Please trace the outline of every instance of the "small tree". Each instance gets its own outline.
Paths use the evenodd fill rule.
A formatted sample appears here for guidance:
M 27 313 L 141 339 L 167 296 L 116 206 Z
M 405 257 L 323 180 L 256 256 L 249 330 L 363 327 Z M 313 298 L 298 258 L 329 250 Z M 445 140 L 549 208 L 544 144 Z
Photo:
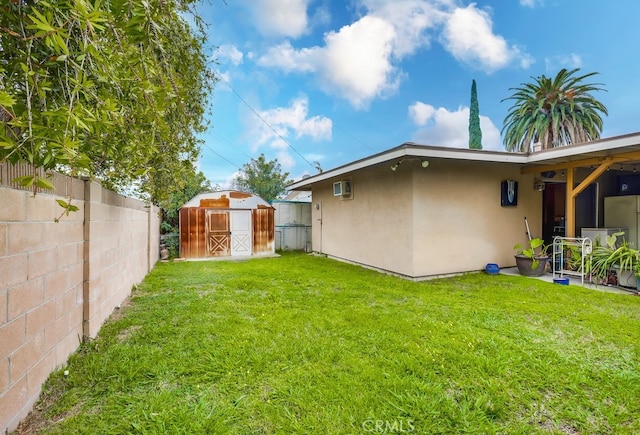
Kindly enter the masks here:
M 161 236 L 161 244 L 168 248 L 170 253 L 169 256 L 173 258 L 179 255 L 179 213 L 180 207 L 198 194 L 208 192 L 215 191 L 221 189 L 218 185 L 212 186 L 210 182 L 202 172 L 195 172 L 195 169 L 190 162 L 183 162 L 184 168 L 181 170 L 186 174 L 183 179 L 176 181 L 176 185 L 172 186 L 171 193 L 159 203 L 162 214 L 162 220 L 160 228 Z
M 469 129 L 469 149 L 482 149 L 482 133 L 480 125 L 479 112 L 479 108 L 477 94 L 476 84 L 475 80 L 472 81 L 471 96 L 470 108 Z
M 234 179 L 232 185 L 236 189 L 252 193 L 259 196 L 265 200 L 270 202 L 279 197 L 286 192 L 286 185 L 293 181 L 288 179 L 290 173 L 286 172 L 282 173 L 281 166 L 276 159 L 267 161 L 263 153 L 256 159 L 251 159 L 250 163 L 245 163 L 239 174 Z
M 218 185 L 212 186 L 210 182 L 202 172 L 194 173 L 190 176 L 186 177 L 180 189 L 176 190 L 166 199 L 160 203 L 163 218 L 161 228 L 161 233 L 177 233 L 179 224 L 179 210 L 181 206 L 200 193 L 215 191 L 220 189 Z

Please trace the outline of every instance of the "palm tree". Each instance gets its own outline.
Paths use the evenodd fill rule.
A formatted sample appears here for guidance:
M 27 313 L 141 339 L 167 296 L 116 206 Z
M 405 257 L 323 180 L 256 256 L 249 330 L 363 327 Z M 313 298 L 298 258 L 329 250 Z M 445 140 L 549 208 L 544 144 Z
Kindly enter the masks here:
M 599 112 L 609 115 L 606 107 L 592 96 L 590 92 L 604 90 L 601 83 L 583 84 L 583 80 L 598 73 L 594 72 L 580 76 L 574 77 L 579 68 L 571 70 L 563 69 L 552 79 L 543 75 L 534 79 L 536 83 L 523 83 L 521 87 L 509 89 L 515 91 L 513 95 L 501 101 L 514 100 L 515 104 L 510 110 L 504 122 L 504 126 L 502 130 L 505 147 L 508 151 L 526 152 L 532 145 L 539 142 L 544 149 L 557 147 L 599 139 L 603 122 Z

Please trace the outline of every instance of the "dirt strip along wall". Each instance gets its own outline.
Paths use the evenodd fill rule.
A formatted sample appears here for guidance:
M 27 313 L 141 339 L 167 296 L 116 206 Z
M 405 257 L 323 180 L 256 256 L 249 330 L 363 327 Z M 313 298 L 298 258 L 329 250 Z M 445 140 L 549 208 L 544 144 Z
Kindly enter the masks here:
M 104 321 L 130 294 L 133 287 L 140 282 L 159 258 L 159 208 L 116 194 L 101 187 L 99 183 L 54 174 L 50 180 L 55 186 L 55 191 L 33 193 L 13 184 L 11 180 L 33 169 L 0 165 L 0 433 L 13 430 L 32 408 L 40 394 L 42 385 L 50 373 L 63 365 L 84 339 L 95 337 Z M 69 198 L 79 210 L 66 215 L 56 200 Z

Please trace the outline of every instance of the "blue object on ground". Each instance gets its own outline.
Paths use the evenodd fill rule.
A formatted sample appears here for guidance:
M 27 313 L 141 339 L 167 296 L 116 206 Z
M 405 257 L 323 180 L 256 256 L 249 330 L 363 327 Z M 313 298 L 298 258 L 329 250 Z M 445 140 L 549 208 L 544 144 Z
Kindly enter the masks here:
M 485 268 L 486 273 L 492 275 L 500 274 L 499 273 L 500 269 L 498 265 L 494 263 L 488 263 Z
M 569 278 L 554 278 L 553 281 L 554 283 L 562 285 L 568 285 L 569 283 Z

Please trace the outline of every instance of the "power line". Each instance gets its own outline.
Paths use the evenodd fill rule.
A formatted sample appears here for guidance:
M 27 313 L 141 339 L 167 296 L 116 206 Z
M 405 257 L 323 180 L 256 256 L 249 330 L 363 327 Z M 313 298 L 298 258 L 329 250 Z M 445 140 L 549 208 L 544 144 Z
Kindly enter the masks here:
M 219 157 L 223 160 L 235 167 L 235 168 L 240 169 L 240 166 L 232 162 L 219 153 L 215 151 L 215 150 L 205 143 L 204 142 L 204 146 Z
M 372 147 L 359 139 L 345 129 L 333 122 L 333 126 L 338 129 L 355 142 L 356 142 L 373 152 L 378 152 L 379 150 Z M 245 72 L 248 72 L 244 65 L 240 65 L 236 64 L 234 57 L 220 47 L 216 47 L 216 51 L 221 54 L 225 57 L 233 62 L 235 66 L 245 70 Z M 267 76 L 261 72 L 253 69 L 250 73 L 259 75 L 266 81 L 270 83 L 274 86 L 278 86 L 278 84 L 272 80 Z M 237 96 L 237 93 L 223 77 L 220 77 L 227 85 Z M 315 165 L 312 166 L 316 169 L 318 168 Z M 284 139 L 282 140 L 290 146 Z
M 233 144 L 228 140 L 226 139 L 221 135 L 214 129 L 211 129 L 211 134 L 215 135 L 219 140 L 229 148 L 235 151 L 239 151 L 238 147 Z M 248 158 L 251 159 L 252 157 L 245 152 L 241 150 L 240 151 L 241 153 Z
M 374 152 L 378 152 L 379 151 L 375 149 L 360 140 L 338 125 L 337 126 L 334 122 L 334 126 L 348 136 L 354 141 L 359 143 L 370 150 Z
M 236 96 L 256 115 L 272 132 L 290 148 L 303 160 L 313 168 L 316 169 L 318 168 L 310 162 L 294 147 L 281 135 L 276 131 L 276 129 L 263 118 L 258 111 L 257 111 L 250 105 L 248 103 L 230 84 L 222 75 L 218 73 L 218 78 L 225 83 Z

